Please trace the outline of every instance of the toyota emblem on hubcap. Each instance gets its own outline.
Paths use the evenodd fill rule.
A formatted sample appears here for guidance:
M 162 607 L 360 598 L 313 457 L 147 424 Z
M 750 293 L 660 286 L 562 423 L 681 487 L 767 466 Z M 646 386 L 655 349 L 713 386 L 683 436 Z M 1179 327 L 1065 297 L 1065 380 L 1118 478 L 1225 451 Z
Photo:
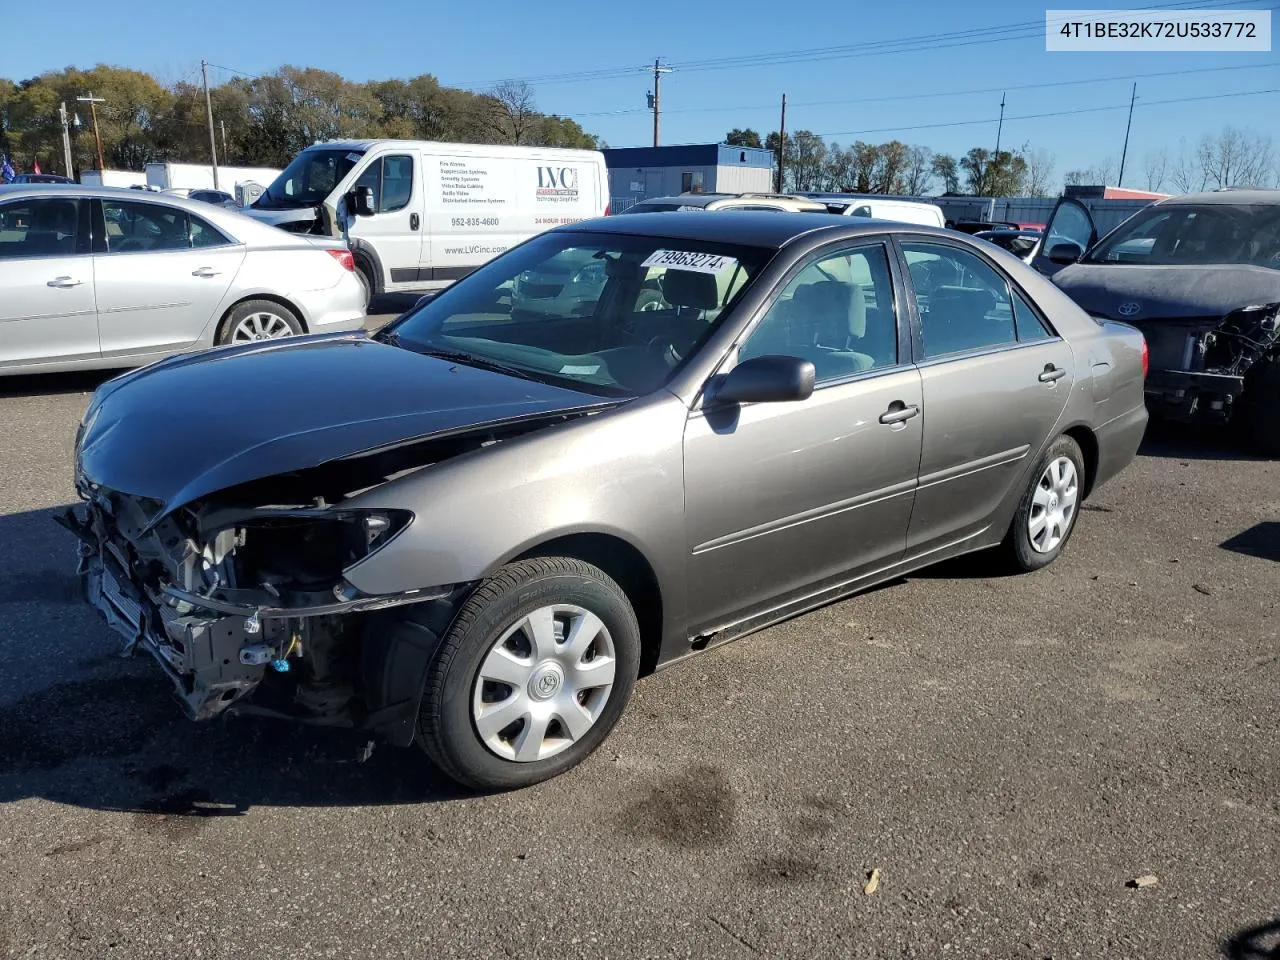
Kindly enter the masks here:
M 564 678 L 561 668 L 556 663 L 547 663 L 535 671 L 528 684 L 528 692 L 530 697 L 536 700 L 547 700 L 554 696 L 562 685 Z
M 1118 307 L 1118 313 L 1122 316 L 1128 317 L 1135 315 L 1140 311 L 1141 306 L 1138 302 L 1131 301 L 1121 303 Z

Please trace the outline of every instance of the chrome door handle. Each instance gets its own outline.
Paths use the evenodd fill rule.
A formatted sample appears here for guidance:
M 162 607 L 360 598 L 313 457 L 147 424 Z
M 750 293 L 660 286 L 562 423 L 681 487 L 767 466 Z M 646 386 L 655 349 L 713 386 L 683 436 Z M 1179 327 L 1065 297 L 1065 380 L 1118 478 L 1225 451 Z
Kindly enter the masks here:
M 219 275 L 220 272 L 208 267 L 201 267 L 191 272 L 193 276 L 204 278 L 210 278 Z
M 1040 382 L 1050 383 L 1058 380 L 1065 376 L 1067 372 L 1064 368 L 1057 368 L 1050 364 L 1040 373 L 1038 378 Z
M 83 281 L 67 276 L 60 276 L 46 283 L 49 287 L 60 288 L 70 288 L 80 285 Z
M 906 405 L 899 401 L 895 401 L 878 419 L 881 424 L 891 425 L 901 423 L 913 418 L 919 414 L 919 407 L 915 405 Z

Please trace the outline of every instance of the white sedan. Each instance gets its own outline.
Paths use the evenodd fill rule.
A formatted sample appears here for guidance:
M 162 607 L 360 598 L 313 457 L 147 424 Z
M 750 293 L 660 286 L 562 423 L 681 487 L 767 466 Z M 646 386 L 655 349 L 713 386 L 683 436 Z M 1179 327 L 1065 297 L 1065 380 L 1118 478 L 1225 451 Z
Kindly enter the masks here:
M 60 185 L 0 186 L 0 375 L 140 365 L 173 353 L 232 343 L 361 328 L 365 319 L 366 296 L 348 249 L 340 241 L 294 235 L 253 220 L 236 211 L 178 197 L 121 189 Z

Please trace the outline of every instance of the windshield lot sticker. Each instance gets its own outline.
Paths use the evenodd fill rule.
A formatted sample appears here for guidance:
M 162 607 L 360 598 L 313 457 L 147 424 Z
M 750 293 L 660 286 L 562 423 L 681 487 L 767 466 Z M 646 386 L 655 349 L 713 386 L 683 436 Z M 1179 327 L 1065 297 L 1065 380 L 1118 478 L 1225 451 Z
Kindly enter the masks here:
M 736 258 L 712 254 L 683 251 L 657 250 L 641 264 L 645 267 L 662 267 L 678 269 L 693 272 L 717 275 L 738 265 Z
M 600 365 L 564 365 L 558 372 L 563 375 L 584 376 L 590 376 L 595 374 L 600 370 Z

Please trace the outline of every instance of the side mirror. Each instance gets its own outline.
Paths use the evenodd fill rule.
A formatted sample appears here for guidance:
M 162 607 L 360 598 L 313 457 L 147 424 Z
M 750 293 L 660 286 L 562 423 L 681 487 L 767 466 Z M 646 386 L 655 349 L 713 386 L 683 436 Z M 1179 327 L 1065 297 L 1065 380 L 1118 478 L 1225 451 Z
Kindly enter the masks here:
M 724 377 L 710 398 L 715 405 L 769 402 L 803 401 L 812 395 L 815 382 L 815 368 L 812 362 L 789 356 L 762 356 L 743 361 Z
M 1083 256 L 1084 249 L 1074 242 L 1068 241 L 1055 244 L 1048 248 L 1047 257 L 1051 262 L 1062 265 L 1067 265 L 1075 263 Z
M 366 186 L 357 186 L 347 194 L 347 207 L 352 216 L 370 216 L 374 214 L 373 188 Z

